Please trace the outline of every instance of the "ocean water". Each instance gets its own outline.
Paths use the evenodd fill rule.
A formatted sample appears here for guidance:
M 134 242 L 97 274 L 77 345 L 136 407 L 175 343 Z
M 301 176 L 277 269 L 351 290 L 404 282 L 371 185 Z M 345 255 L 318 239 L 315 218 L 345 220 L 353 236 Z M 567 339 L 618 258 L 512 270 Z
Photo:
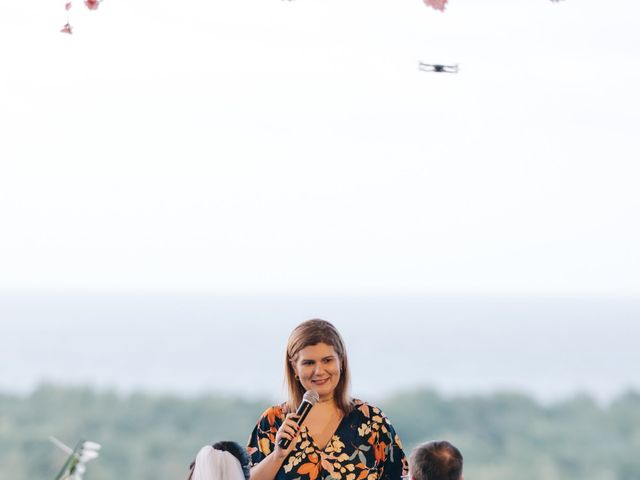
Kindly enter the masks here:
M 522 391 L 546 402 L 585 392 L 605 401 L 630 388 L 640 389 L 640 299 L 594 298 L 358 296 L 216 295 L 29 294 L 14 295 L 0 294 L 0 391 L 27 392 L 43 382 L 92 386 L 126 392 L 141 390 L 191 395 L 206 392 L 220 392 L 282 399 L 284 350 L 290 330 L 302 320 L 319 317 L 332 321 L 345 337 L 352 371 L 352 393 L 371 401 L 405 389 L 432 387 L 448 394 L 484 393 L 496 390 Z

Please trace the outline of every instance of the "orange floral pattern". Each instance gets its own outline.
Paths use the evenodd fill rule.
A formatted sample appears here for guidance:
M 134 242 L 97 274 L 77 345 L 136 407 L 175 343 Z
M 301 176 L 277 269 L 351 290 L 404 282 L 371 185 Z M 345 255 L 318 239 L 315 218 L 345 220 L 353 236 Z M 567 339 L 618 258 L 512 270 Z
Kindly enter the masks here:
M 354 400 L 354 408 L 342 421 L 323 450 L 318 447 L 304 425 L 300 430 L 295 447 L 286 459 L 277 474 L 275 480 L 398 480 L 407 473 L 407 461 L 400 440 L 391 424 L 380 409 L 358 400 Z M 269 408 L 263 414 L 253 431 L 249 440 L 248 449 L 252 465 L 257 464 L 274 450 L 275 442 L 275 435 L 285 416 L 283 405 Z

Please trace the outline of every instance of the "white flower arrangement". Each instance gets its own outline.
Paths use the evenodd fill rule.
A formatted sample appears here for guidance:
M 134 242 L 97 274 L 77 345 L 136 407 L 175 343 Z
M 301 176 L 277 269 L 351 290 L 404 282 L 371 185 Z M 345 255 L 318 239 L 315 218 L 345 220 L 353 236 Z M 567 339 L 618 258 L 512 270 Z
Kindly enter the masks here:
M 69 455 L 62 468 L 54 480 L 82 480 L 83 476 L 86 471 L 86 463 L 94 459 L 98 458 L 101 445 L 95 442 L 89 441 L 80 441 L 73 450 L 55 437 L 51 436 L 48 438 L 62 450 Z

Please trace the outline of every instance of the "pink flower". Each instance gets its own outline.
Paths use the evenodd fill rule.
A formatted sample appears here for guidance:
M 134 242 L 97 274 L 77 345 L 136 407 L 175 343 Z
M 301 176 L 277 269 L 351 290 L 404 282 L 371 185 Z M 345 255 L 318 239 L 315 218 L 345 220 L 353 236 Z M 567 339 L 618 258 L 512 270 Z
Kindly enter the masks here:
M 447 0 L 424 0 L 425 4 L 437 10 L 444 11 Z
M 73 3 L 69 2 L 65 4 L 65 10 L 68 11 L 71 9 L 72 5 L 72 4 Z
M 100 1 L 98 0 L 85 0 L 84 2 L 88 9 L 93 10 L 97 10 L 99 6 Z
M 66 23 L 60 31 L 61 33 L 65 33 L 71 35 L 72 33 L 72 26 L 68 23 Z

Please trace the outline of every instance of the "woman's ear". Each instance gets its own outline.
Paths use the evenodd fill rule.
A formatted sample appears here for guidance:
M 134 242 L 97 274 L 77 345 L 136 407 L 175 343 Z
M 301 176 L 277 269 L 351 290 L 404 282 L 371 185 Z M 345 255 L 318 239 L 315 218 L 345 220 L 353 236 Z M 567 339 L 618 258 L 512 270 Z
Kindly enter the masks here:
M 295 363 L 293 358 L 289 358 L 289 363 L 294 375 L 295 380 L 299 380 L 299 377 L 297 373 Z

